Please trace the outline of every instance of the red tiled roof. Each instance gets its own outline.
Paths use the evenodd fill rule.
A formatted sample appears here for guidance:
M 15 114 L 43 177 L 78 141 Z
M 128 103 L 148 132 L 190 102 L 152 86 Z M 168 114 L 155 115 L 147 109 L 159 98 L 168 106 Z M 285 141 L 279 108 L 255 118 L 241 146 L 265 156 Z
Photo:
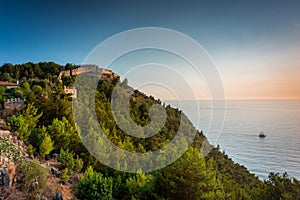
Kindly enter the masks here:
M 10 83 L 6 81 L 0 81 L 0 85 L 11 86 L 19 86 L 19 84 L 14 83 Z

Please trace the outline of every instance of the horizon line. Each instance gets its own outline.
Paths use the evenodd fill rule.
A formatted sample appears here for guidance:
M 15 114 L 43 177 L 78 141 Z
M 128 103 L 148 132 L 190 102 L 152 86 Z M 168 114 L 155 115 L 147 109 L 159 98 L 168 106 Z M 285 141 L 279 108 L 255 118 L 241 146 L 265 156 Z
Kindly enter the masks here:
M 223 99 L 183 99 L 179 101 L 183 101 L 215 101 L 252 101 L 250 100 L 255 101 L 296 101 L 300 100 L 300 98 L 237 98 L 227 98 Z M 156 98 L 159 99 L 162 101 L 177 101 L 177 99 L 164 99 Z

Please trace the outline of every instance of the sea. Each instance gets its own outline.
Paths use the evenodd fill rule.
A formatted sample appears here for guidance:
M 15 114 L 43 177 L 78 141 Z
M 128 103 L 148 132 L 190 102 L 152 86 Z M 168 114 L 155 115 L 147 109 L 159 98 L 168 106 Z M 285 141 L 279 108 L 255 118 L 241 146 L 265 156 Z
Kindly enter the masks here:
M 165 101 L 165 103 L 181 109 L 189 118 L 198 130 L 202 130 L 210 143 L 216 146 L 219 145 L 220 149 L 226 153 L 233 161 L 245 166 L 249 171 L 257 176 L 262 180 L 267 179 L 270 172 L 281 173 L 287 172 L 290 177 L 294 177 L 300 180 L 300 100 L 231 100 L 220 103 L 215 103 L 204 101 Z M 258 136 L 262 132 L 266 137 L 262 138 Z

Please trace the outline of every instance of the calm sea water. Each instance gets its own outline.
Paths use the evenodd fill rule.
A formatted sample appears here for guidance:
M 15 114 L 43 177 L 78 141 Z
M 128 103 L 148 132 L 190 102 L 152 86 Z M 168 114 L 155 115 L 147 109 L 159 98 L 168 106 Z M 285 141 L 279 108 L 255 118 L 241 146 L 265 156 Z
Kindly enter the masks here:
M 210 143 L 215 145 L 219 144 L 221 149 L 225 151 L 234 161 L 243 165 L 249 169 L 249 171 L 254 173 L 261 179 L 267 179 L 269 172 L 277 172 L 281 173 L 286 172 L 291 176 L 300 179 L 300 101 L 226 101 L 226 108 L 223 106 L 212 107 L 209 101 L 181 101 L 180 103 L 172 101 L 168 101 L 168 103 L 183 110 L 199 130 L 203 130 Z M 216 121 L 222 121 L 224 111 L 226 111 L 225 123 L 221 132 L 219 130 L 219 124 L 214 123 L 210 124 L 212 116 L 216 117 Z M 258 138 L 259 132 L 265 132 L 266 138 Z M 199 105 L 198 111 L 195 105 Z

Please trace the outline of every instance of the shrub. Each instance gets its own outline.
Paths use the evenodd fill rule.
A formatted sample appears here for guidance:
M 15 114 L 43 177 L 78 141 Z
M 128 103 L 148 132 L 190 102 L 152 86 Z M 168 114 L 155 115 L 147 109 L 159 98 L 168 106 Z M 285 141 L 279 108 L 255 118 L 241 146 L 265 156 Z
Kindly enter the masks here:
M 146 175 L 141 171 L 139 170 L 134 176 L 130 177 L 126 180 L 126 184 L 129 191 L 130 196 L 135 199 L 153 199 L 155 198 L 154 189 L 154 181 L 152 175 Z
M 72 170 L 74 169 L 75 163 L 72 153 L 67 149 L 67 150 L 62 149 L 61 148 L 60 153 L 58 157 L 58 161 L 62 163 L 62 166 L 65 168 L 69 168 L 67 169 Z
M 75 171 L 77 172 L 81 172 L 82 169 L 84 165 L 84 161 L 82 159 L 77 156 L 77 158 L 75 162 Z
M 31 161 L 23 161 L 20 165 L 18 169 L 18 171 L 21 175 L 22 190 L 28 194 L 31 198 L 35 198 L 38 193 L 43 193 L 47 186 L 47 176 L 49 171 L 50 170 L 41 166 L 38 160 L 33 160 Z
M 84 176 L 80 179 L 79 183 L 76 186 L 76 191 L 77 189 L 76 195 L 78 199 L 87 200 L 101 199 L 102 200 L 108 200 L 112 199 L 112 185 L 113 181 L 111 177 L 106 178 L 100 173 L 93 171 L 92 167 L 89 167 L 85 172 Z
M 48 134 L 46 134 L 42 142 L 39 147 L 40 154 L 44 157 L 44 156 L 49 154 L 53 149 L 54 148 L 53 146 L 53 142 L 51 138 Z
M 67 168 L 66 168 L 62 171 L 61 175 L 61 179 L 65 181 L 69 180 L 69 176 L 71 173 L 71 171 Z
M 32 156 L 35 150 L 34 149 L 32 145 L 30 144 L 28 147 L 27 151 L 28 155 Z

